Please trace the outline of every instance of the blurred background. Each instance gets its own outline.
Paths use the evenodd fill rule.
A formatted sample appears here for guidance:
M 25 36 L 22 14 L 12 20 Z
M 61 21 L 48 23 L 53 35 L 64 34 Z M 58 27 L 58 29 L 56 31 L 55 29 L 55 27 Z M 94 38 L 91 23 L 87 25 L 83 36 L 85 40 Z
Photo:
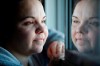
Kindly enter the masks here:
M 74 6 L 77 1 L 78 0 L 41 0 L 42 3 L 44 7 L 46 14 L 47 18 L 46 23 L 48 27 L 48 28 L 55 29 L 59 31 L 60 31 L 65 34 L 65 43 L 66 49 L 72 50 L 70 49 L 75 49 L 75 48 L 72 43 L 71 39 L 70 30 L 71 22 L 71 18 L 73 11 Z

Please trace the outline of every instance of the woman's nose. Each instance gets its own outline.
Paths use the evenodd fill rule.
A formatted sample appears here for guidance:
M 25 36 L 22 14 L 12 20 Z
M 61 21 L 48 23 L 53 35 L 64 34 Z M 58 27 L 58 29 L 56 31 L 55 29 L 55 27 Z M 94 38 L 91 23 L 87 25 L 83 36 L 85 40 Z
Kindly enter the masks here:
M 38 25 L 38 26 L 35 31 L 36 34 L 39 34 L 44 32 L 44 29 L 42 25 Z

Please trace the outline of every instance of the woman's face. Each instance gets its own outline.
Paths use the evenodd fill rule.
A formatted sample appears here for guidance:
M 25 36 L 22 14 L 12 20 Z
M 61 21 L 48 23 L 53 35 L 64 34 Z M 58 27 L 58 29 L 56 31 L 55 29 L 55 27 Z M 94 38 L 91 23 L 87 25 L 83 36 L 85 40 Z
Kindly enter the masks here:
M 46 24 L 45 25 L 46 16 L 43 9 L 42 5 L 39 3 L 30 3 L 30 4 L 19 6 L 23 9 L 20 9 L 20 15 L 19 13 L 21 21 L 18 22 L 16 26 L 17 28 L 16 32 L 14 36 L 13 42 L 14 46 L 14 50 L 17 52 L 22 53 L 20 54 L 25 54 L 27 55 L 33 53 L 40 53 L 42 50 L 48 35 L 48 30 Z
M 76 5 L 78 6 L 76 6 L 72 16 L 72 21 L 71 32 L 72 40 L 74 44 L 78 50 L 78 51 L 83 52 L 92 52 L 90 51 L 94 52 L 98 52 L 98 49 L 100 49 L 100 45 L 99 41 L 100 35 L 100 18 L 99 11 L 100 13 L 99 9 L 96 4 L 98 3 L 94 2 L 96 3 L 91 2 L 93 3 L 85 2 L 81 2 Z

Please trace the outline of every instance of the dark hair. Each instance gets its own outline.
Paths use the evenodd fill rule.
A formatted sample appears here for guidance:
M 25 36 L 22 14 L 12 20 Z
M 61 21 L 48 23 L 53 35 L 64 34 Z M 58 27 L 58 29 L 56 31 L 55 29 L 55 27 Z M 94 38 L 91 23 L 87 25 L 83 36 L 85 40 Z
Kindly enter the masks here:
M 5 43 L 10 40 L 12 36 L 15 31 L 15 29 L 16 23 L 18 19 L 17 20 L 18 16 L 18 10 L 19 4 L 21 0 L 3 0 L 1 1 L 0 2 L 0 42 L 3 43 L 1 42 Z
M 73 12 L 78 2 L 83 1 L 81 0 L 73 0 Z

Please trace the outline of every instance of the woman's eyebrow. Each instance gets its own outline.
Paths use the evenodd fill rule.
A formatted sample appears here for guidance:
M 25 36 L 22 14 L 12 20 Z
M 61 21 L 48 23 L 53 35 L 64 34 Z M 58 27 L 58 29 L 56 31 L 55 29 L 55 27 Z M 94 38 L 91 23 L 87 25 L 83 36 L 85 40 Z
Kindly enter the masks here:
M 25 16 L 27 17 L 20 18 L 20 21 L 22 21 L 28 18 L 36 19 L 34 18 L 36 17 L 30 16 Z M 46 19 L 46 16 L 44 16 L 43 19 Z
M 42 18 L 45 19 L 47 17 L 45 16 Z
M 34 18 L 36 17 L 31 16 L 27 16 L 19 19 L 21 20 L 19 21 L 22 21 L 28 18 L 36 19 Z

